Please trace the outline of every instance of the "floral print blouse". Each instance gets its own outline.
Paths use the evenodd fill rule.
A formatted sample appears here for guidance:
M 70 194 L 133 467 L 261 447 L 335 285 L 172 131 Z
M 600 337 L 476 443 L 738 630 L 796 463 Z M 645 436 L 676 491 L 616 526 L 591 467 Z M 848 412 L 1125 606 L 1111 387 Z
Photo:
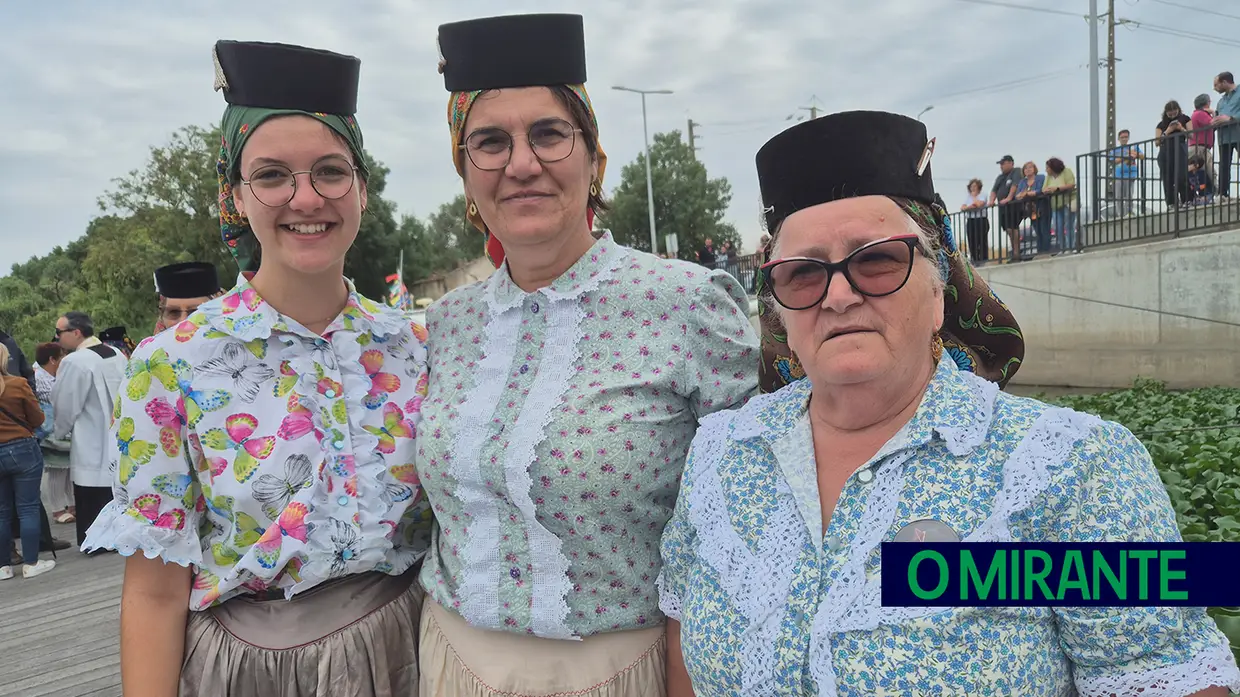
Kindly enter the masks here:
M 429 540 L 430 514 L 413 464 L 415 435 L 428 380 L 424 328 L 405 319 L 402 313 L 358 295 L 350 283 L 346 307 L 320 337 L 266 304 L 243 276 L 231 292 L 206 304 L 180 324 L 144 341 L 133 355 L 115 412 L 114 498 L 91 527 L 83 549 L 105 548 L 194 567 L 190 610 L 201 610 L 241 594 L 279 592 L 288 597 L 333 578 L 371 571 L 402 574 L 424 555 Z
M 757 337 L 747 313 L 748 296 L 732 276 L 684 262 L 664 260 L 617 245 L 609 235 L 600 238 L 578 262 L 548 287 L 526 294 L 511 281 L 506 264 L 481 283 L 454 290 L 429 308 L 431 383 L 424 408 L 416 462 L 436 519 L 434 540 L 420 579 L 435 601 L 456 612 L 475 627 L 562 639 L 662 624 L 655 583 L 660 567 L 659 538 L 676 500 L 685 455 L 701 416 L 740 405 L 756 391 Z
M 811 430 L 806 412 L 811 386 L 806 379 L 704 420 L 688 455 L 681 496 L 663 539 L 664 570 L 659 582 L 663 611 L 681 622 L 681 648 L 697 697 L 791 695 L 849 696 L 894 695 L 1187 695 L 1217 684 L 1240 689 L 1240 674 L 1224 636 L 1202 607 L 906 608 L 880 605 L 879 546 L 910 522 L 931 519 L 946 524 L 965 542 L 1034 541 L 1180 541 L 1173 509 L 1146 450 L 1128 430 L 1092 416 L 1014 396 L 942 360 L 920 406 L 908 424 L 848 479 L 824 535 Z

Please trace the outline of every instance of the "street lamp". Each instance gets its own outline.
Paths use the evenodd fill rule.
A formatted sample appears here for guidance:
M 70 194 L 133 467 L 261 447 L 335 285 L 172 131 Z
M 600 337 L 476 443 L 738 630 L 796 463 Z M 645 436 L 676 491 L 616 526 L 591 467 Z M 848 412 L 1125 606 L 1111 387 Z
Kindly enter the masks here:
M 640 90 L 617 85 L 612 88 L 616 90 L 637 93 L 641 95 L 642 103 L 643 127 L 645 142 L 645 158 L 651 247 L 651 253 L 657 255 L 657 243 L 655 217 L 653 199 L 653 192 L 650 151 L 647 123 L 646 94 L 672 94 L 672 90 Z
M 924 108 L 916 117 L 919 122 L 922 116 L 926 113 L 934 109 L 933 104 Z

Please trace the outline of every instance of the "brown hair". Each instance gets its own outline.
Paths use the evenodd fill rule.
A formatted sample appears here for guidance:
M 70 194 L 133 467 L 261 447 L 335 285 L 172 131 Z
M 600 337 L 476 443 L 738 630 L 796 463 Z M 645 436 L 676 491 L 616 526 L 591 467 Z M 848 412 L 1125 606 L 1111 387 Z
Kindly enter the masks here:
M 1060 158 L 1052 157 L 1046 161 L 1046 168 L 1049 173 L 1057 176 L 1065 171 L 1065 163 Z
M 10 356 L 9 350 L 5 344 L 0 343 L 0 396 L 2 396 L 5 390 L 6 384 L 5 386 L 4 378 L 9 376 L 7 366 Z
M 1183 111 L 1178 101 L 1174 100 L 1170 100 L 1165 104 L 1163 112 L 1163 116 L 1166 117 L 1167 113 L 1173 110 L 1179 111 L 1182 115 Z
M 1031 167 L 1034 169 L 1034 175 L 1036 176 L 1039 172 L 1038 166 L 1032 161 L 1028 161 L 1022 165 L 1022 174 L 1023 176 L 1026 168 Z
M 972 178 L 968 183 L 967 187 L 967 191 L 972 192 L 974 186 L 976 185 L 980 193 L 983 189 L 984 185 L 982 181 L 977 178 Z
M 53 360 L 59 359 L 63 358 L 66 354 L 65 348 L 58 343 L 50 342 L 40 344 L 36 347 L 35 356 L 36 363 L 41 366 L 45 366 Z
M 597 159 L 599 148 L 599 134 L 594 119 L 581 99 L 572 89 L 562 84 L 549 87 L 552 94 L 561 105 L 568 111 L 576 126 L 580 128 L 589 154 L 592 159 Z M 600 184 L 597 193 L 588 195 L 588 205 L 596 216 L 609 210 L 611 206 L 605 201 Z

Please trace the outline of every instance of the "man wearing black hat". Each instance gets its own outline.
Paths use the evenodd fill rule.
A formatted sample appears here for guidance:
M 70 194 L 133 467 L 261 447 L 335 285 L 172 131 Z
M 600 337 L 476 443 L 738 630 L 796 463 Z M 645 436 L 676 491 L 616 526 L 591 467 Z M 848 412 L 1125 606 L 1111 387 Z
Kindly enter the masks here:
M 1013 203 L 1017 189 L 1020 175 L 1014 168 L 1014 158 L 1010 155 L 1004 155 L 997 163 L 1001 168 L 1001 172 L 996 179 L 993 186 L 988 205 L 1000 204 L 999 213 L 1000 225 L 1008 234 L 1011 246 L 1010 261 L 1019 261 L 1021 257 L 1019 247 L 1019 226 L 1022 216 L 1018 205 Z
M 154 274 L 155 287 L 159 297 L 159 316 L 154 330 L 156 334 L 179 323 L 192 314 L 204 302 L 219 295 L 221 290 L 216 269 L 211 263 L 194 261 L 169 265 L 157 269 Z

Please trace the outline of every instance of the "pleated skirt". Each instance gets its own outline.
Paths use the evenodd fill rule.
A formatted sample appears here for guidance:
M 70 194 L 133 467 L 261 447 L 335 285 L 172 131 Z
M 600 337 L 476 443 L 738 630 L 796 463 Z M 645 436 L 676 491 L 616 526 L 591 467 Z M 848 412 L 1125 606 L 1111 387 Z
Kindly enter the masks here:
M 428 597 L 423 607 L 420 649 L 420 697 L 665 697 L 665 628 L 661 627 L 601 634 L 574 641 L 547 639 L 512 633 L 476 629 Z
M 318 586 L 289 600 L 259 600 L 241 595 L 206 611 L 190 613 L 179 694 L 184 697 L 416 697 L 418 693 L 418 631 L 423 593 L 416 581 L 417 566 L 399 577 L 374 572 L 351 576 Z

